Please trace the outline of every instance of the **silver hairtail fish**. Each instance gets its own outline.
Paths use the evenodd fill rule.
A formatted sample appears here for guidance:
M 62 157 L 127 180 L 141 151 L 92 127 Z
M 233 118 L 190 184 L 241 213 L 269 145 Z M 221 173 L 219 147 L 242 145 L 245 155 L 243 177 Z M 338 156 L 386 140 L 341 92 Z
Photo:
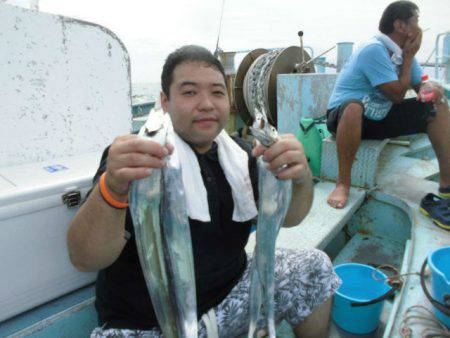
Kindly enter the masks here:
M 258 320 L 263 320 L 263 326 L 267 331 L 270 338 L 275 338 L 275 321 L 274 300 L 275 280 L 274 276 L 275 264 L 275 242 L 280 229 L 283 224 L 291 200 L 292 186 L 291 180 L 278 180 L 266 167 L 267 163 L 261 157 L 257 159 L 258 171 L 259 200 L 256 236 L 256 245 L 253 254 L 250 275 L 251 280 L 250 293 L 250 321 L 248 337 L 253 338 L 257 336 Z M 261 144 L 267 147 L 276 142 L 278 138 L 278 134 L 275 128 L 268 123 L 267 116 L 261 104 L 261 111 L 255 111 L 255 120 L 251 129 L 254 136 Z
M 131 213 L 134 226 L 137 248 L 142 269 L 157 319 L 164 337 L 171 338 L 185 338 L 197 337 L 197 320 L 195 279 L 191 237 L 180 164 L 176 155 L 172 155 L 166 158 L 167 166 L 162 169 L 154 169 L 149 177 L 132 182 L 129 196 Z M 171 125 L 168 119 L 162 111 L 152 111 L 150 119 L 141 130 L 140 136 L 146 138 L 163 145 L 170 139 Z

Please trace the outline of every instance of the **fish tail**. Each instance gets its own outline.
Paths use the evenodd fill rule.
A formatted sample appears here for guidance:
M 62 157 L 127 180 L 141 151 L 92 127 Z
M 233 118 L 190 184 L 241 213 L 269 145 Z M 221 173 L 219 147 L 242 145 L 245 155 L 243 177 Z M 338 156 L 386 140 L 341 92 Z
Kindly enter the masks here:
M 265 305 L 267 323 L 266 324 L 268 329 L 268 333 L 270 338 L 275 338 L 276 336 L 275 322 L 274 318 L 275 318 L 274 308 L 273 293 L 271 293 L 268 289 L 268 293 L 266 301 L 266 307 Z
M 249 309 L 250 315 L 250 321 L 248 334 L 248 338 L 252 338 L 256 335 L 257 323 L 260 312 L 262 300 L 261 293 L 261 286 L 258 274 L 256 267 L 256 263 L 255 259 L 253 259 L 250 272 L 250 278 L 251 282 L 250 287 L 250 305 Z

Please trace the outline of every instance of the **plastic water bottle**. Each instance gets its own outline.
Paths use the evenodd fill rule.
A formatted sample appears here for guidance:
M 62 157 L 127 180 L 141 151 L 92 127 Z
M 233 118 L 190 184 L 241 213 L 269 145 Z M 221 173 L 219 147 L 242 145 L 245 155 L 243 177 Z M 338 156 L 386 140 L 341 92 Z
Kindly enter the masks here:
M 427 74 L 423 74 L 422 77 L 422 82 L 421 87 L 417 96 L 419 101 L 426 102 L 434 101 L 435 99 L 435 93 L 434 93 L 432 84 L 429 82 L 429 78 Z

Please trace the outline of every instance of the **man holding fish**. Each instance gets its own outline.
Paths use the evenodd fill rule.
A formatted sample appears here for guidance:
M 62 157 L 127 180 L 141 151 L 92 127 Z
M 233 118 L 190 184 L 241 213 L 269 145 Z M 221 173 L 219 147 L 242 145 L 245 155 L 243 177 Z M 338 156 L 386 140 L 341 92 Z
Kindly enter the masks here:
M 303 220 L 311 207 L 313 192 L 311 174 L 300 143 L 291 135 L 283 135 L 268 148 L 256 143 L 253 149 L 241 139 L 220 136 L 228 120 L 230 107 L 223 68 L 219 61 L 206 49 L 196 46 L 183 46 L 169 55 L 163 68 L 162 77 L 161 106 L 170 117 L 175 133 L 193 154 L 194 164 L 182 167 L 183 172 L 193 173 L 190 182 L 184 184 L 187 199 L 197 199 L 196 194 L 185 188 L 192 184 L 206 190 L 205 204 L 194 205 L 187 203 L 193 250 L 197 299 L 197 312 L 200 319 L 198 336 L 205 337 L 209 331 L 204 319 L 212 313 L 219 337 L 234 337 L 246 334 L 249 326 L 249 261 L 244 249 L 257 211 L 254 207 L 258 198 L 256 158 L 262 156 L 267 163 L 267 167 L 280 180 L 292 180 L 292 198 L 283 226 L 296 226 Z M 89 196 L 72 221 L 68 235 L 69 252 L 73 264 L 82 271 L 99 271 L 96 287 L 96 305 L 100 326 L 93 331 L 92 337 L 162 337 L 138 258 L 132 220 L 127 206 L 129 189 L 133 181 L 149 177 L 153 171 L 165 167 L 167 156 L 174 153 L 174 144 L 161 145 L 133 134 L 119 137 L 105 150 Z M 275 311 L 276 323 L 284 319 L 293 327 L 297 337 L 326 337 L 332 295 L 340 283 L 327 256 L 319 250 L 303 250 L 297 251 L 277 250 L 275 261 Z M 233 172 L 239 172 L 241 177 L 233 178 Z M 230 169 L 229 163 L 234 163 L 236 171 Z

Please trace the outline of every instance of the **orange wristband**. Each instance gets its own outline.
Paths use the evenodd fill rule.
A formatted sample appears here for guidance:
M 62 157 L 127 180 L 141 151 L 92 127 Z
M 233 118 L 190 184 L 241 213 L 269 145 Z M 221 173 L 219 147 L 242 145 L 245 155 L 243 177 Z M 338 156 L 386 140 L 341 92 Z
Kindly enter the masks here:
M 106 203 L 112 207 L 116 209 L 123 209 L 127 208 L 129 204 L 126 202 L 122 202 L 118 201 L 111 196 L 106 186 L 106 172 L 101 175 L 99 182 L 99 188 L 100 194 Z

